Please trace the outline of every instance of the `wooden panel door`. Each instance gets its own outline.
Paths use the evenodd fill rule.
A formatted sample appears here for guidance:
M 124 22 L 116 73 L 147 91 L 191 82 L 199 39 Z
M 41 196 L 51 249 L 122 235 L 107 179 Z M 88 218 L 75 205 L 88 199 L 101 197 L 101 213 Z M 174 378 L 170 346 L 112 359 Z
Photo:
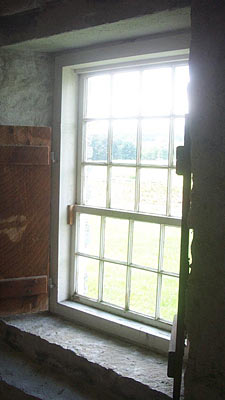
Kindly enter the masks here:
M 51 129 L 47 127 L 30 127 L 0 126 L 0 315 L 41 311 L 48 309 L 48 287 L 49 253 L 50 213 L 50 155 Z

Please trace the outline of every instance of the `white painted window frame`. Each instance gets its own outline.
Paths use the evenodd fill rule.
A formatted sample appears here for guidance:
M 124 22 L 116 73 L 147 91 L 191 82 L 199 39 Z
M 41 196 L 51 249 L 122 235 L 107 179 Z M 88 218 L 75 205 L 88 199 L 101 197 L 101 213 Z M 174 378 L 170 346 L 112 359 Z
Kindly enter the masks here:
M 160 329 L 145 325 L 140 322 L 130 321 L 116 315 L 81 304 L 70 301 L 73 276 L 73 272 L 70 267 L 71 257 L 71 246 L 74 240 L 71 226 L 67 224 L 67 205 L 76 203 L 76 194 L 75 179 L 77 168 L 75 161 L 77 148 L 78 94 L 78 83 L 77 76 L 74 71 L 81 72 L 100 69 L 104 66 L 111 69 L 115 64 L 125 66 L 131 61 L 136 65 L 151 61 L 156 64 L 167 61 L 187 61 L 190 47 L 190 34 L 186 32 L 177 34 L 173 33 L 163 37 L 148 38 L 85 49 L 81 49 L 57 56 L 55 62 L 55 92 L 54 101 L 53 150 L 55 154 L 55 161 L 52 166 L 52 214 L 51 237 L 51 252 L 50 275 L 52 283 L 50 293 L 50 311 L 66 317 L 83 324 L 141 344 L 164 353 L 168 350 L 169 333 Z

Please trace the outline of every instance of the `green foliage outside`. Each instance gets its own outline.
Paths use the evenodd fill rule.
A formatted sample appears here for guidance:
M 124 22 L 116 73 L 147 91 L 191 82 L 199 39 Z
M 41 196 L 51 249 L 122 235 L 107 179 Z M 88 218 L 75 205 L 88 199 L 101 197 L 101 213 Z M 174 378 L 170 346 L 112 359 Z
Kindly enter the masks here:
M 136 146 L 131 142 L 120 139 L 119 141 L 118 138 L 114 144 L 113 142 L 112 157 L 115 160 L 136 160 Z M 92 154 L 91 159 L 95 161 L 105 160 L 107 152 L 107 143 L 105 139 L 103 139 L 97 135 L 93 135 L 89 145 L 92 150 Z M 150 143 L 148 150 L 144 152 L 144 160 L 153 160 L 160 159 L 166 161 L 168 158 L 168 153 L 167 148 L 160 148 Z

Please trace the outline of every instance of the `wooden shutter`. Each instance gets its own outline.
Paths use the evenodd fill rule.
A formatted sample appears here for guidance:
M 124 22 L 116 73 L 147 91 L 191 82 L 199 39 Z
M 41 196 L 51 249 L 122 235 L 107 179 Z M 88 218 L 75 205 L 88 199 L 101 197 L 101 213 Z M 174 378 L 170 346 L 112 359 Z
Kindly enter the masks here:
M 50 155 L 51 129 L 47 127 L 32 127 L 0 126 L 0 315 L 41 311 L 48 309 L 48 287 L 49 253 L 50 211 Z

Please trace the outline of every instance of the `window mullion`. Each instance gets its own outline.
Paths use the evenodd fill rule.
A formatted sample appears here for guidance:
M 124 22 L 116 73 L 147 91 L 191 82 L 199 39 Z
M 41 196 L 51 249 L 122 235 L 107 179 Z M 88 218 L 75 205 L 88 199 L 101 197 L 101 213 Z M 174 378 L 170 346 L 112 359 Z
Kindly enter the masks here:
M 77 159 L 77 166 L 76 189 L 77 187 L 76 193 L 76 197 L 75 202 L 78 204 L 83 204 L 83 198 L 84 176 L 84 166 L 81 164 L 84 160 L 85 143 L 86 133 L 86 122 L 83 121 L 85 116 L 87 105 L 87 79 L 81 77 L 79 83 L 79 88 L 81 95 L 79 108 L 78 113 L 78 129 L 77 146 L 78 150 Z
M 79 213 L 75 213 L 75 219 L 73 227 L 72 225 L 71 250 L 71 262 L 72 260 L 71 267 L 71 272 L 70 281 L 71 289 L 70 287 L 71 295 L 78 292 L 78 269 L 77 256 L 74 254 L 78 251 L 79 245 L 79 239 L 80 237 L 79 233 L 80 227 L 80 215 Z
M 100 236 L 100 240 L 99 259 L 100 257 L 99 266 L 99 272 L 98 291 L 98 301 L 101 302 L 103 298 L 103 289 L 104 271 L 104 263 L 103 259 L 104 257 L 105 239 L 105 217 L 103 216 L 102 215 L 101 220 Z
M 160 238 L 159 249 L 158 268 L 157 287 L 156 299 L 156 303 L 155 318 L 158 319 L 160 318 L 160 308 L 161 298 L 162 280 L 162 276 L 164 248 L 165 234 L 165 225 L 160 225 Z
M 172 179 L 171 168 L 168 168 L 167 183 L 167 192 L 166 209 L 166 215 L 169 216 L 171 215 L 171 188 L 172 190 L 171 183 L 172 185 L 171 181 Z
M 141 108 L 141 104 L 142 84 L 142 77 L 143 73 L 144 72 L 140 71 L 139 80 L 139 105 L 138 116 L 137 135 L 137 139 L 136 164 L 136 170 L 135 191 L 135 211 L 139 211 L 140 197 L 140 168 L 141 158 L 142 130 Z
M 133 237 L 134 221 L 130 220 L 129 223 L 128 242 L 127 260 L 127 264 L 126 285 L 125 307 L 125 310 L 129 310 L 130 301 L 131 281 L 131 269 L 130 265 L 132 261 L 132 257 L 133 241 Z
M 170 120 L 169 137 L 169 158 L 168 156 L 169 167 L 173 167 L 174 165 L 173 158 L 174 160 L 174 117 L 175 116 L 171 115 Z
M 142 120 L 138 119 L 137 134 L 137 152 L 136 171 L 135 190 L 135 211 L 139 211 L 140 197 L 140 171 L 141 153 L 141 134 L 142 136 L 141 127 L 141 121 Z
M 107 185 L 106 202 L 106 208 L 110 208 L 111 202 L 111 167 L 109 164 L 107 167 Z
M 112 139 L 113 141 L 112 134 L 112 122 L 113 121 L 109 120 L 108 137 L 108 142 L 107 167 L 107 188 L 106 203 L 106 207 L 109 208 L 110 208 L 111 204 L 111 172 L 112 166 L 111 168 L 112 156 Z
M 113 139 L 112 126 L 112 94 L 113 76 L 114 75 L 110 74 L 110 99 L 109 112 L 110 120 L 109 118 L 108 134 L 107 153 L 107 186 L 106 203 L 106 207 L 110 209 L 111 203 L 111 173 L 112 153 L 112 143 Z
M 168 169 L 167 190 L 167 196 L 166 213 L 167 215 L 171 215 L 171 195 L 172 189 L 171 185 L 172 185 L 171 179 L 172 179 L 171 169 L 173 165 L 174 142 L 174 119 L 173 115 L 174 115 L 175 94 L 175 68 L 173 65 L 172 70 L 172 93 L 171 104 L 170 117 L 169 138 L 168 159 L 169 169 Z

